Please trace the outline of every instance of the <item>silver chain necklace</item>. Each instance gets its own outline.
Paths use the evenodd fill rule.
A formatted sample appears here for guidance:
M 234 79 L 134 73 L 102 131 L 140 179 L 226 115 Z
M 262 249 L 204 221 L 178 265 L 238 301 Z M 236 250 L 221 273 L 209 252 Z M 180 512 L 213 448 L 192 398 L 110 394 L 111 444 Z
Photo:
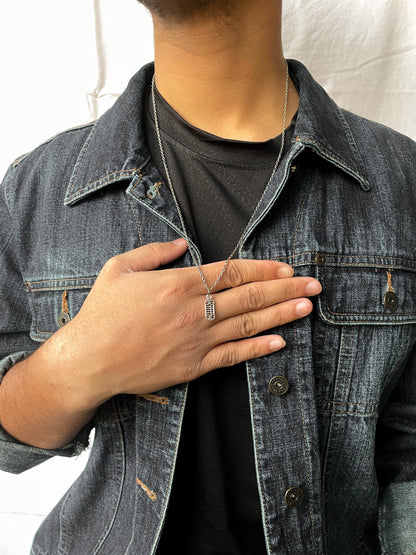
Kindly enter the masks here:
M 261 196 L 252 213 L 250 218 L 243 231 L 237 243 L 224 264 L 219 275 L 213 284 L 209 286 L 200 266 L 190 245 L 190 241 L 178 200 L 173 186 L 162 142 L 156 105 L 155 94 L 155 79 L 154 74 L 152 80 L 152 100 L 156 132 L 164 168 L 167 177 L 168 183 L 178 214 L 184 236 L 188 243 L 190 253 L 194 264 L 198 270 L 205 288 L 207 292 L 205 300 L 205 318 L 210 321 L 214 320 L 216 316 L 215 309 L 215 302 L 211 293 L 222 278 L 224 274 L 229 262 L 234 255 L 241 244 L 245 234 L 254 218 L 258 208 L 268 189 L 274 174 L 280 162 L 284 147 L 288 94 L 289 75 L 287 61 L 286 63 L 285 96 L 283 119 L 283 127 L 281 137 L 281 146 L 276 161 L 269 179 Z

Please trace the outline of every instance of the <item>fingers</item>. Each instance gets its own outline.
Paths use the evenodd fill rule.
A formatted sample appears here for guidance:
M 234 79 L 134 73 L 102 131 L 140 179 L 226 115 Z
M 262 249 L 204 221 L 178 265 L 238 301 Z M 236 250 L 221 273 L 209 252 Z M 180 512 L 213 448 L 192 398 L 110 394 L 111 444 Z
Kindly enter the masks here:
M 305 298 L 288 300 L 261 310 L 244 313 L 219 322 L 212 327 L 210 332 L 210 336 L 214 344 L 245 338 L 251 337 L 266 330 L 277 327 L 304 317 L 312 311 L 313 306 L 311 301 Z
M 186 240 L 182 238 L 175 241 L 163 243 L 150 243 L 144 246 L 137 248 L 114 257 L 109 260 L 106 265 L 110 269 L 114 268 L 119 272 L 135 272 L 153 270 L 158 268 L 173 261 L 186 252 L 188 246 Z
M 251 283 L 219 293 L 215 297 L 217 320 L 221 320 L 244 313 L 260 309 L 291 299 L 319 294 L 322 288 L 318 280 L 310 277 L 293 277 L 291 278 Z
M 279 278 L 287 278 L 292 276 L 294 272 L 293 268 L 285 263 L 272 260 L 259 260 L 237 259 L 229 261 L 223 276 L 212 292 L 216 292 L 235 287 L 252 282 L 271 280 Z M 224 261 L 207 264 L 201 267 L 209 287 L 216 281 L 224 266 Z M 201 279 L 196 268 L 194 268 L 193 277 L 189 282 L 189 287 L 196 293 L 204 292 L 200 285 Z
M 282 337 L 276 335 L 269 335 L 246 339 L 239 341 L 230 342 L 219 345 L 209 352 L 202 361 L 201 368 L 203 372 L 213 369 L 232 366 L 241 362 L 256 358 L 258 358 L 282 349 L 286 344 Z

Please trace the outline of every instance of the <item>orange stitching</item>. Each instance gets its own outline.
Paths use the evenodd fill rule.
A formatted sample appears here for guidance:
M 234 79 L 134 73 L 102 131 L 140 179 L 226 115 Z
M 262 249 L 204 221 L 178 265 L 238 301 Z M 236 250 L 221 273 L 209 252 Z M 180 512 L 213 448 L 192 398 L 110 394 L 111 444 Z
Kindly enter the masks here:
M 24 282 L 28 285 L 30 285 L 42 283 L 51 283 L 57 281 L 72 281 L 85 280 L 96 279 L 96 276 L 79 276 L 81 277 L 66 278 L 56 279 L 58 280 L 50 279 L 46 280 L 30 281 L 28 280 Z
M 388 286 L 387 291 L 390 292 L 395 292 L 395 290 L 393 286 L 392 285 L 392 277 L 391 273 L 392 271 L 391 269 L 386 272 L 388 281 Z
M 141 394 L 143 395 L 138 395 L 136 396 L 141 397 L 147 400 L 163 405 L 168 405 L 169 401 L 167 397 L 163 397 L 152 394 Z
M 76 190 L 77 194 L 74 198 L 76 198 L 87 189 L 91 188 L 98 183 L 105 181 L 106 179 L 118 174 L 119 177 L 124 177 L 134 172 L 139 171 L 139 169 L 137 168 L 133 168 L 129 170 L 118 170 L 109 174 L 108 174 L 93 182 L 80 189 Z
M 81 285 L 77 286 L 77 285 L 66 287 L 63 284 L 62 286 L 50 287 L 35 288 L 35 289 L 30 288 L 30 284 L 27 284 L 28 288 L 30 292 L 35 293 L 39 291 L 57 291 L 65 289 L 69 290 L 86 289 L 91 289 L 92 285 Z
M 354 312 L 348 313 L 344 313 L 332 312 L 330 308 L 327 305 L 326 308 L 329 313 L 335 316 L 349 316 L 353 318 L 357 316 L 379 316 L 382 318 L 379 320 L 374 320 L 368 321 L 368 323 L 373 323 L 379 321 L 383 323 L 387 317 L 388 322 L 391 319 L 397 320 L 395 317 L 406 316 L 411 316 L 416 317 L 416 312 L 404 313 L 385 314 L 381 313 L 369 313 L 371 312 L 363 313 L 358 313 Z
M 352 169 L 343 159 L 336 156 L 331 152 L 315 141 L 311 139 L 305 136 L 301 139 L 306 138 L 307 144 L 311 144 L 316 145 L 321 152 L 328 160 L 336 162 L 341 165 L 343 169 L 346 169 L 355 177 L 361 182 L 362 181 L 367 184 L 369 184 L 367 180 L 360 174 Z
M 68 291 L 66 288 L 62 296 L 62 312 L 67 313 L 68 313 L 68 300 L 67 302 Z
M 160 196 L 160 192 L 159 191 L 163 184 L 162 182 L 157 182 L 150 187 L 146 194 L 146 195 L 151 201 L 157 193 L 157 195 Z
M 374 268 L 387 268 L 391 269 L 391 265 L 380 263 L 359 262 L 347 263 L 342 263 L 330 262 L 326 261 L 326 266 L 337 267 L 367 267 L 371 269 Z M 405 259 L 398 257 L 386 256 L 382 257 L 371 255 L 364 255 L 360 256 L 354 255 L 326 254 L 324 255 L 329 258 L 333 257 L 337 259 L 342 258 L 361 258 L 365 257 L 374 259 L 375 261 L 385 259 L 387 258 L 393 260 L 401 261 L 406 263 L 415 264 L 416 261 L 409 259 Z M 305 255 L 312 255 L 315 257 L 317 251 L 307 251 L 301 253 L 270 257 L 271 260 L 292 259 L 298 258 Z M 416 269 L 412 266 L 395 266 L 395 269 L 400 269 L 414 272 Z M 314 258 L 313 258 L 298 264 L 306 264 L 315 262 Z
M 136 480 L 137 484 L 141 486 L 151 500 L 153 500 L 153 501 L 157 499 L 157 497 L 156 493 L 152 491 L 138 478 Z
M 119 174 L 119 177 L 124 177 L 125 174 L 130 174 L 133 172 L 139 172 L 140 174 L 141 169 L 147 165 L 151 157 L 149 156 L 138 168 L 134 168 L 127 170 L 118 170 L 109 174 L 108 174 L 78 190 L 75 192 L 77 193 L 72 200 L 76 199 L 80 193 L 82 193 L 87 189 L 93 187 L 97 183 L 103 181 L 109 177 Z M 89 143 L 87 149 L 82 154 L 83 158 L 90 146 Z M 74 175 L 75 179 L 74 180 L 74 184 L 78 175 L 78 170 Z M 89 135 L 91 140 L 94 134 L 95 134 L 95 130 Z M 74 185 L 71 188 L 71 196 L 73 193 Z

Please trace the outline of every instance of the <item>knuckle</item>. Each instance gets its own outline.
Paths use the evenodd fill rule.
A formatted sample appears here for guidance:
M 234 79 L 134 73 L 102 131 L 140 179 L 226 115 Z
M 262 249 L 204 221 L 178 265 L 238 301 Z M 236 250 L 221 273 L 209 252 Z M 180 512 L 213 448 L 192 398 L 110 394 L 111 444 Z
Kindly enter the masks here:
M 235 261 L 230 261 L 228 265 L 226 273 L 227 275 L 228 281 L 231 287 L 237 287 L 244 283 L 244 276 L 241 268 L 239 264 Z
M 222 358 L 221 364 L 226 367 L 230 366 L 234 366 L 238 361 L 236 349 L 236 346 L 232 344 L 225 346 Z
M 148 250 L 150 255 L 159 255 L 160 253 L 163 249 L 163 243 L 159 242 L 152 242 L 154 243 L 149 243 L 145 245 L 146 250 Z
M 288 278 L 280 283 L 282 283 L 282 296 L 284 300 L 288 300 L 297 297 L 299 292 L 299 282 L 297 278 Z
M 163 292 L 164 296 L 170 299 L 174 299 L 183 297 L 186 293 L 187 289 L 187 286 L 184 281 L 180 279 L 178 275 L 173 271 L 166 275 L 166 282 L 164 285 Z
M 257 343 L 254 343 L 250 345 L 248 351 L 248 360 L 260 357 L 262 353 L 261 352 Z
M 201 318 L 198 310 L 192 308 L 188 308 L 188 309 L 180 311 L 177 315 L 174 322 L 174 327 L 177 329 L 186 329 L 193 328 L 197 322 Z
M 193 367 L 192 369 L 189 365 L 178 370 L 176 380 L 174 380 L 178 383 L 186 383 L 193 380 L 195 376 L 194 375 Z
M 255 334 L 255 329 L 254 320 L 251 314 L 247 313 L 246 313 L 241 316 L 241 318 L 239 326 L 239 333 L 240 337 L 250 337 Z
M 256 284 L 249 284 L 245 292 L 245 305 L 249 309 L 254 309 L 258 308 L 262 306 L 264 301 L 264 296 L 262 292 L 260 287 Z
M 177 383 L 186 383 L 194 380 L 202 376 L 204 372 L 204 370 L 200 362 L 196 362 L 192 364 L 188 364 L 180 369 L 177 376 Z
M 120 270 L 121 261 L 120 260 L 121 255 L 117 255 L 107 260 L 103 267 L 101 271 L 101 273 L 106 274 L 111 274 Z

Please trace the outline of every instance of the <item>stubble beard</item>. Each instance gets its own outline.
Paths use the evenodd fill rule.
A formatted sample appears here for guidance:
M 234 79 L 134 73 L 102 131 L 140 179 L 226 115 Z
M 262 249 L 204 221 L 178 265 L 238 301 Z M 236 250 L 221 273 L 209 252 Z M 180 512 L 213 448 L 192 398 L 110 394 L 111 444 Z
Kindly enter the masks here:
M 215 18 L 233 15 L 235 9 L 240 0 L 137 0 L 142 4 L 156 17 L 165 23 L 180 23 L 201 20 L 205 18 Z

